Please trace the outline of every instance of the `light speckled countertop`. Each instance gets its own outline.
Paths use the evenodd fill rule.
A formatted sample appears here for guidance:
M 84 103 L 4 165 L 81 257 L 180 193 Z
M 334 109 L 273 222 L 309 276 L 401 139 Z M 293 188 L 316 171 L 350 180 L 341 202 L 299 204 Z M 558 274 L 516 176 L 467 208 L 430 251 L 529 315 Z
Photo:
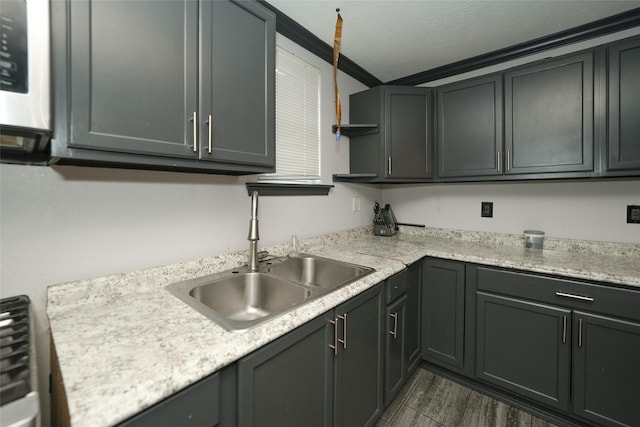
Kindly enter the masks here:
M 235 268 L 246 262 L 246 253 L 236 253 L 112 276 L 50 286 L 48 290 L 48 315 L 67 395 L 72 426 L 112 426 L 244 356 L 378 283 L 425 256 L 429 256 L 640 287 L 640 245 L 629 245 L 545 239 L 545 251 L 524 249 L 520 236 L 427 229 L 403 228 L 394 238 L 373 236 L 370 227 L 363 228 L 304 240 L 301 248 L 304 252 L 376 268 L 375 273 L 243 333 L 228 332 L 183 303 L 164 289 L 168 284 Z M 286 244 L 266 248 L 275 256 L 286 253 Z

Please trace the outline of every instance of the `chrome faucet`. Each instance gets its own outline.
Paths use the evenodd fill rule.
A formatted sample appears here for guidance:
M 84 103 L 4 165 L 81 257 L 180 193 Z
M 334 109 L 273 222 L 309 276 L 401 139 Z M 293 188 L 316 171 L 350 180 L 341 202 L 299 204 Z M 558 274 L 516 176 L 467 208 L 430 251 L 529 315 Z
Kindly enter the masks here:
M 249 270 L 253 272 L 258 270 L 258 242 L 259 238 L 258 223 L 258 191 L 253 191 L 251 198 L 251 211 L 250 224 L 248 236 L 248 239 L 250 243 L 248 263 Z

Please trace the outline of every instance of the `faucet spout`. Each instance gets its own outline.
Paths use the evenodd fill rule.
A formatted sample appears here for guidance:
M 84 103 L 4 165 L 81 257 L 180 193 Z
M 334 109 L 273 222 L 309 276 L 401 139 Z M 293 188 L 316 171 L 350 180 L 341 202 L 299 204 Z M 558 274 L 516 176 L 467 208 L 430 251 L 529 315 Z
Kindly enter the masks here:
M 257 243 L 259 239 L 258 216 L 258 191 L 253 191 L 251 198 L 251 213 L 248 237 L 250 243 L 248 265 L 250 271 L 258 271 L 258 247 Z

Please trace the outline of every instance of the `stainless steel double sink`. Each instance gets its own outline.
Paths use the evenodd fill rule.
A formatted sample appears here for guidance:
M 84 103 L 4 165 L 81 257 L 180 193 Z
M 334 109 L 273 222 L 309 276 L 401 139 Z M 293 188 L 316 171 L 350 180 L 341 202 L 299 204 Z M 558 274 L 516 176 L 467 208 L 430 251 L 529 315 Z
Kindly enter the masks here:
M 228 330 L 239 332 L 248 329 L 274 317 L 288 312 L 307 302 L 355 281 L 375 271 L 371 268 L 307 254 L 302 254 L 297 256 L 277 258 L 261 262 L 257 271 L 252 272 L 246 267 L 180 282 L 166 287 L 170 292 L 191 307 Z

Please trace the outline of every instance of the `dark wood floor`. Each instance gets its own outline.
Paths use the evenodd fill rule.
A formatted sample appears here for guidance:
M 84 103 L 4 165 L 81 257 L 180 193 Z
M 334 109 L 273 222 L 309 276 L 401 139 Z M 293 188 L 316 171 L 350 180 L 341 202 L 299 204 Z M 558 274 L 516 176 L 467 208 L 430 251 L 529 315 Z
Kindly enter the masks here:
M 496 426 L 515 427 L 554 427 L 555 425 L 501 402 L 472 390 L 445 378 L 439 376 L 419 367 L 388 408 L 382 415 L 376 426 L 381 427 L 408 427 L 412 426 L 429 427 L 448 427 L 465 426 L 492 427 Z

